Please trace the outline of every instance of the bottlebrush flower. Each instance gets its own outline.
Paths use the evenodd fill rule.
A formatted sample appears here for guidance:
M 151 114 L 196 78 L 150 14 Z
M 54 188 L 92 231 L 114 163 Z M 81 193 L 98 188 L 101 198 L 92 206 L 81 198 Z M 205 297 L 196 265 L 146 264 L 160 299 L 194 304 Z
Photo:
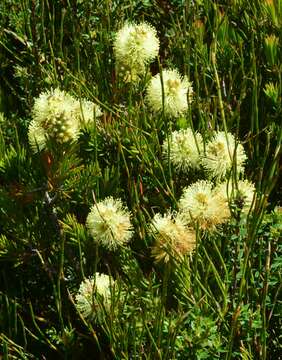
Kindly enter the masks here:
M 194 249 L 196 245 L 196 238 L 194 229 L 185 226 L 185 223 L 182 218 L 178 215 L 174 217 L 171 213 L 169 213 L 162 216 L 161 214 L 156 214 L 152 221 L 151 228 L 153 233 L 156 240 L 155 244 L 152 250 L 152 254 L 154 257 L 156 262 L 162 261 L 167 262 L 174 258 L 180 258 L 187 254 L 191 253 Z
M 210 181 L 201 180 L 185 188 L 179 202 L 179 208 L 182 215 L 186 220 L 189 225 L 194 222 L 200 224 L 198 225 L 203 229 L 211 230 L 217 225 L 225 222 L 230 216 L 230 213 L 227 199 L 220 196 L 212 189 L 213 185 Z
M 115 250 L 130 240 L 133 234 L 133 228 L 130 219 L 130 214 L 128 210 L 124 208 L 120 199 L 113 199 L 112 197 L 108 197 L 92 206 L 91 210 L 87 217 L 86 224 L 90 233 L 96 242 L 104 246 L 109 249 Z
M 214 136 L 212 140 L 207 144 L 205 154 L 202 159 L 202 165 L 206 170 L 210 177 L 217 179 L 223 179 L 226 175 L 230 174 L 231 169 L 233 164 L 236 160 L 236 168 L 237 174 L 244 172 L 244 163 L 247 157 L 246 156 L 243 146 L 239 143 L 236 144 L 234 136 L 230 133 L 225 134 L 225 132 L 217 132 Z
M 159 48 L 159 42 L 155 28 L 147 23 L 143 22 L 139 24 L 127 23 L 117 32 L 114 44 L 114 52 L 117 63 L 119 67 L 124 67 L 126 71 L 128 71 L 136 75 L 140 74 L 141 76 L 145 71 L 146 65 L 153 61 L 158 54 Z
M 88 278 L 83 281 L 80 285 L 78 292 L 75 297 L 76 305 L 79 312 L 86 318 L 92 318 L 99 309 L 102 302 L 105 308 L 109 307 L 111 298 L 111 293 L 110 286 L 113 286 L 114 282 L 108 275 L 104 274 L 96 273 L 94 277 Z
M 153 112 L 161 112 L 163 109 L 165 115 L 171 117 L 177 117 L 185 113 L 188 108 L 188 104 L 192 102 L 192 97 L 193 93 L 192 84 L 188 80 L 186 76 L 183 79 L 176 69 L 165 69 L 162 73 L 163 87 L 162 85 L 161 76 L 162 75 L 158 74 L 152 78 L 147 88 L 146 100 L 149 106 Z
M 170 157 L 171 162 L 177 171 L 188 171 L 191 169 L 198 169 L 200 165 L 200 157 L 203 151 L 203 143 L 202 136 L 198 133 L 193 134 L 193 131 L 190 128 L 186 129 L 182 129 L 178 131 L 174 131 L 171 135 L 171 138 L 168 142 L 168 139 L 165 140 L 163 146 L 163 153 L 166 160 Z

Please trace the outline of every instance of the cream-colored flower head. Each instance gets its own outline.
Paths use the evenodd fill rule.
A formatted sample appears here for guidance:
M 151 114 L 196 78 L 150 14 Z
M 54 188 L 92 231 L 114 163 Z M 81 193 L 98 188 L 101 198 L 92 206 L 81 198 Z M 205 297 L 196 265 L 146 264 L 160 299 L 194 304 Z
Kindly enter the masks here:
M 81 127 L 86 124 L 90 124 L 94 120 L 94 116 L 98 117 L 102 115 L 102 113 L 99 106 L 90 101 L 83 99 L 79 101 L 67 93 L 57 88 L 52 90 L 41 93 L 37 99 L 36 97 L 32 112 L 32 120 L 30 123 L 28 133 L 29 142 L 34 152 L 44 149 L 46 145 L 46 140 L 51 139 L 55 140 L 58 144 L 76 140 L 78 137 Z
M 154 60 L 158 54 L 159 48 L 159 42 L 155 28 L 147 23 L 143 22 L 139 24 L 127 23 L 117 32 L 114 44 L 114 51 L 117 62 L 120 67 L 124 67 L 128 71 L 136 75 L 144 73 L 147 64 L 148 64 Z
M 237 205 L 242 206 L 242 210 L 244 213 L 248 213 L 252 205 L 255 194 L 255 185 L 249 181 L 247 180 L 240 180 L 237 185 L 238 187 L 236 199 Z
M 76 101 L 72 96 L 57 88 L 57 89 L 41 93 L 39 97 L 35 101 L 32 111 L 32 115 L 34 122 L 44 129 L 47 137 L 55 140 L 59 143 L 62 143 L 74 140 L 78 137 L 79 129 L 79 122 L 75 112 L 75 108 L 77 105 Z
M 96 273 L 95 277 L 88 278 L 83 281 L 80 285 L 78 292 L 75 297 L 76 305 L 79 312 L 86 318 L 92 318 L 99 309 L 102 302 L 105 308 L 109 307 L 111 298 L 111 286 L 113 286 L 114 282 L 108 275 L 104 274 Z
M 177 117 L 185 113 L 188 108 L 188 104 L 192 102 L 193 91 L 192 86 L 187 77 L 182 77 L 177 70 L 173 69 L 166 69 L 162 71 L 163 87 L 162 85 L 161 76 L 162 75 L 158 74 L 151 79 L 147 88 L 146 100 L 153 112 L 161 112 L 164 108 L 164 115 L 171 117 Z
M 94 120 L 102 115 L 102 111 L 98 105 L 90 101 L 83 99 L 81 101 L 77 101 L 76 112 L 76 116 L 79 118 L 81 125 L 90 125 L 95 122 L 94 121 Z
M 182 129 L 178 131 L 174 131 L 171 135 L 171 138 L 164 141 L 163 148 L 163 153 L 166 159 L 170 158 L 172 164 L 177 171 L 188 171 L 191 169 L 198 169 L 200 165 L 200 157 L 203 151 L 203 140 L 201 134 L 197 133 L 193 133 L 192 129 L 188 128 L 186 129 Z
M 179 208 L 182 215 L 188 224 L 194 223 L 198 223 L 202 229 L 212 230 L 217 225 L 225 222 L 229 218 L 230 214 L 228 205 L 228 201 L 220 196 L 212 189 L 213 185 L 210 181 L 200 180 L 184 189 L 183 194 L 179 202 Z
M 243 213 L 248 213 L 251 207 L 253 202 L 253 198 L 255 194 L 255 185 L 247 180 L 238 180 L 236 187 L 234 183 L 233 188 L 231 181 L 227 182 L 224 182 L 220 184 L 215 188 L 215 192 L 223 199 L 233 205 L 240 208 Z
M 87 218 L 86 223 L 90 233 L 95 241 L 109 249 L 114 250 L 128 242 L 131 238 L 133 234 L 133 227 L 130 221 L 130 212 L 124 208 L 120 199 L 113 199 L 112 197 L 108 197 L 103 200 L 93 205 Z
M 174 258 L 180 258 L 187 254 L 191 253 L 194 249 L 196 245 L 196 239 L 195 230 L 186 226 L 184 221 L 179 215 L 175 216 L 170 213 L 164 215 L 158 214 L 155 215 L 152 221 L 151 228 L 155 238 L 155 244 L 152 250 L 152 254 L 154 257 L 156 262 L 164 261 L 166 263 Z
M 212 140 L 206 145 L 206 153 L 202 160 L 202 165 L 206 170 L 210 177 L 214 178 L 219 180 L 225 178 L 230 172 L 236 160 L 236 168 L 237 174 L 243 173 L 244 169 L 244 163 L 247 157 L 246 156 L 243 146 L 239 143 L 236 144 L 234 136 L 230 133 L 225 134 L 225 132 L 217 132 L 214 136 Z

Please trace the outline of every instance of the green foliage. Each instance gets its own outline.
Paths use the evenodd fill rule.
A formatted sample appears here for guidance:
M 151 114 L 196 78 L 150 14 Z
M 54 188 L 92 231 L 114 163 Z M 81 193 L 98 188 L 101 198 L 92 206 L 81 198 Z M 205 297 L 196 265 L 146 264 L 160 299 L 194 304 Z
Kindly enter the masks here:
M 282 0 L 264 1 L 234 0 L 221 2 L 204 0 L 102 1 L 1 0 L 0 8 L 0 357 L 4 359 L 37 359 L 41 358 L 96 359 L 279 359 L 281 355 L 282 270 L 281 153 L 282 134 L 281 121 L 281 32 Z M 177 202 L 185 186 L 205 177 L 204 172 L 178 173 L 162 155 L 162 145 L 173 130 L 189 127 L 202 133 L 205 145 L 213 129 L 234 132 L 242 141 L 248 156 L 246 175 L 256 183 L 257 194 L 250 213 L 244 215 L 239 203 L 232 207 L 233 218 L 209 232 L 196 228 L 197 246 L 192 254 L 165 264 L 155 264 L 150 252 L 155 241 L 150 231 L 150 220 L 155 213 L 178 209 Z M 44 152 L 32 153 L 27 136 L 34 99 L 44 90 L 59 87 L 78 97 L 94 101 L 102 108 L 103 117 L 81 130 L 77 143 L 60 145 L 50 140 Z M 138 84 L 127 84 L 116 74 L 113 46 L 115 32 L 128 20 L 137 22 L 144 20 L 156 27 L 160 41 L 160 55 Z M 90 235 L 85 224 L 90 207 L 107 196 L 120 197 L 130 210 L 135 233 L 129 245 L 114 253 L 99 246 Z M 146 87 L 151 77 L 165 67 L 177 68 L 193 82 L 194 100 L 186 115 L 172 122 L 161 114 L 153 115 L 145 104 Z M 99 322 L 84 318 L 77 310 L 75 296 L 82 280 L 97 272 L 111 274 L 117 284 L 117 291 L 112 291 L 110 310 L 102 306 Z

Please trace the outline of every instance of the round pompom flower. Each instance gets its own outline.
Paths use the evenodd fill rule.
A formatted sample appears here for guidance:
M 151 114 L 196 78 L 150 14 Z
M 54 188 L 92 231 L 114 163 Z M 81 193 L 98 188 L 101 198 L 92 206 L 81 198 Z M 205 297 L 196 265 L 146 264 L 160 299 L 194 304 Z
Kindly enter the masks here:
M 196 237 L 194 229 L 190 228 L 186 226 L 184 220 L 178 215 L 174 216 L 170 213 L 163 215 L 157 213 L 152 220 L 151 228 L 154 235 L 156 241 L 154 246 L 152 249 L 152 254 L 154 257 L 156 262 L 160 262 L 162 261 L 166 263 L 174 258 L 180 258 L 187 254 L 191 253 L 195 249 L 196 243 Z
M 35 101 L 32 111 L 33 120 L 44 129 L 47 137 L 55 140 L 56 142 L 61 143 L 67 142 L 76 139 L 78 136 L 80 126 L 75 109 L 77 105 L 77 101 L 70 95 L 60 89 L 56 89 L 42 93 Z
M 217 225 L 223 223 L 230 217 L 230 213 L 228 205 L 228 201 L 220 196 L 212 189 L 213 185 L 210 181 L 200 180 L 185 188 L 179 202 L 179 208 L 182 215 L 186 220 L 188 224 L 189 223 L 197 222 L 201 228 L 211 230 Z
M 236 185 L 232 185 L 231 181 L 222 183 L 218 185 L 215 189 L 215 191 L 221 198 L 240 209 L 244 214 L 248 213 L 252 205 L 255 192 L 255 185 L 247 180 L 239 180 Z
M 192 129 L 188 128 L 186 129 L 182 129 L 178 131 L 174 131 L 171 135 L 170 142 L 167 138 L 164 142 L 163 147 L 163 153 L 166 159 L 170 158 L 172 164 L 177 171 L 188 171 L 191 169 L 198 169 L 200 165 L 200 157 L 203 151 L 203 142 L 201 134 L 197 133 L 193 133 Z
M 32 120 L 29 125 L 28 134 L 29 142 L 34 152 L 44 149 L 46 145 L 46 140 L 52 139 L 59 144 L 75 140 L 78 138 L 79 132 L 82 126 L 86 124 L 90 124 L 94 120 L 94 116 L 98 117 L 102 115 L 102 113 L 99 106 L 90 101 L 83 99 L 79 101 L 67 93 L 57 88 L 57 89 L 41 93 L 35 100 L 32 112 Z
M 155 28 L 147 23 L 143 22 L 139 24 L 127 23 L 117 32 L 114 44 L 114 52 L 118 65 L 125 67 L 126 70 L 131 71 L 136 74 L 143 74 L 145 70 L 145 66 L 149 63 L 153 61 L 158 54 L 159 48 L 159 42 Z
M 151 79 L 147 88 L 146 100 L 153 112 L 161 112 L 164 108 L 164 115 L 171 117 L 177 117 L 181 115 L 188 110 L 188 104 L 192 102 L 192 97 L 193 93 L 192 84 L 188 80 L 186 76 L 183 79 L 176 69 L 166 69 L 162 71 L 163 87 L 162 86 L 161 75 L 159 74 L 156 75 Z
M 234 136 L 230 133 L 225 134 L 225 132 L 217 132 L 214 136 L 212 140 L 207 144 L 206 148 L 206 152 L 202 159 L 202 164 L 210 176 L 217 179 L 222 179 L 229 174 L 236 160 L 236 170 L 238 174 L 243 173 L 244 169 L 244 163 L 247 157 L 246 156 L 243 146 L 239 143 L 236 144 Z
M 92 318 L 99 309 L 102 302 L 105 308 L 109 307 L 111 298 L 111 286 L 113 286 L 114 282 L 108 275 L 104 274 L 96 273 L 94 277 L 88 278 L 83 281 L 80 285 L 78 292 L 75 297 L 76 306 L 79 312 L 86 318 Z
M 133 234 L 133 228 L 130 219 L 130 212 L 124 208 L 120 199 L 113 199 L 112 197 L 108 197 L 103 200 L 93 205 L 87 218 L 86 223 L 90 233 L 96 242 L 104 246 L 109 249 L 114 250 L 126 243 L 130 240 Z

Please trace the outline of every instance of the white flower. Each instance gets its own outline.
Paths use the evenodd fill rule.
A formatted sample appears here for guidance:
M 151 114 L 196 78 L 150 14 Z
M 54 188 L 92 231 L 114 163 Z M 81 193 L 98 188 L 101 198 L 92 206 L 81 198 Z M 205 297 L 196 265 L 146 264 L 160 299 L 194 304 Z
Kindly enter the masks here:
M 99 309 L 101 303 L 103 303 L 104 307 L 109 307 L 111 298 L 111 286 L 113 286 L 114 282 L 108 275 L 104 274 L 96 273 L 94 278 L 89 278 L 84 280 L 80 285 L 78 292 L 75 297 L 76 306 L 80 313 L 86 318 L 92 317 Z
M 191 253 L 195 249 L 196 243 L 196 238 L 194 229 L 190 228 L 186 226 L 184 220 L 178 215 L 174 216 L 170 213 L 163 215 L 157 214 L 153 217 L 151 228 L 156 240 L 156 242 L 152 250 L 152 253 L 154 257 L 156 262 L 162 261 L 167 262 L 172 258 L 177 257 L 182 257 L 187 254 Z
M 100 117 L 102 114 L 100 107 L 96 104 L 90 101 L 83 99 L 79 102 L 78 100 L 77 103 L 76 114 L 80 120 L 81 124 L 84 125 L 92 125 L 90 124 L 94 122 L 94 119 Z
M 159 50 L 159 42 L 156 31 L 150 24 L 143 22 L 139 24 L 127 23 L 117 32 L 114 44 L 114 51 L 117 62 L 120 67 L 124 67 L 128 71 L 138 75 L 144 73 L 146 65 L 153 61 L 157 55 Z
M 29 142 L 34 152 L 44 149 L 46 145 L 46 140 L 52 139 L 59 144 L 76 140 L 78 137 L 81 127 L 86 124 L 90 124 L 94 119 L 94 113 L 96 117 L 103 115 L 98 105 L 84 99 L 79 101 L 67 93 L 57 88 L 57 89 L 41 93 L 37 99 L 36 97 L 32 112 L 32 120 L 29 125 L 28 134 Z
M 133 228 L 130 219 L 130 214 L 128 210 L 124 208 L 120 199 L 113 199 L 112 197 L 108 197 L 92 206 L 91 210 L 87 218 L 86 223 L 90 233 L 96 242 L 103 245 L 109 249 L 115 250 L 130 240 L 133 234 Z
M 70 95 L 59 89 L 49 91 L 40 94 L 39 98 L 35 99 L 34 108 L 33 106 L 32 113 L 33 121 L 43 128 L 47 136 L 54 139 L 59 143 L 67 142 L 76 139 L 78 136 L 80 125 L 77 117 L 75 114 L 75 108 L 77 105 L 76 100 Z
M 202 159 L 202 164 L 210 176 L 217 179 L 221 179 L 225 177 L 231 172 L 232 166 L 236 160 L 236 168 L 237 174 L 244 172 L 244 163 L 247 157 L 246 156 L 243 146 L 239 143 L 236 144 L 234 136 L 230 133 L 225 134 L 225 132 L 217 132 L 214 136 L 212 140 L 207 144 L 206 148 L 206 152 Z
M 248 213 L 252 205 L 255 192 L 255 185 L 247 180 L 240 180 L 236 182 L 238 183 L 232 185 L 231 181 L 222 183 L 215 188 L 215 192 L 225 200 L 223 201 L 227 201 L 236 206 L 240 208 L 243 213 Z
M 193 93 L 192 84 L 189 82 L 187 77 L 182 78 L 176 69 L 166 69 L 162 71 L 163 87 L 162 86 L 161 76 L 162 75 L 158 74 L 151 79 L 149 84 L 147 88 L 146 100 L 151 109 L 155 112 L 161 112 L 163 108 L 165 116 L 177 117 L 183 114 L 187 111 L 188 107 L 188 103 L 192 103 L 192 97 Z
M 177 171 L 187 171 L 191 169 L 198 169 L 200 165 L 200 157 L 203 150 L 203 142 L 202 137 L 199 133 L 195 133 L 189 128 L 184 130 L 174 131 L 171 135 L 170 142 L 167 138 L 164 142 L 163 147 L 163 152 L 166 159 L 170 158 L 172 164 Z
M 182 197 L 180 198 L 179 205 L 180 211 L 183 217 L 186 219 L 187 223 L 197 222 L 201 228 L 206 229 L 213 229 L 215 226 L 224 222 L 230 217 L 230 213 L 228 205 L 228 201 L 220 196 L 212 189 L 213 185 L 211 182 L 201 180 L 197 182 L 184 189 Z
M 236 198 L 237 202 L 241 203 L 243 205 L 242 210 L 243 212 L 248 213 L 252 205 L 255 194 L 255 185 L 249 181 L 247 180 L 239 180 L 237 184 L 237 194 Z

